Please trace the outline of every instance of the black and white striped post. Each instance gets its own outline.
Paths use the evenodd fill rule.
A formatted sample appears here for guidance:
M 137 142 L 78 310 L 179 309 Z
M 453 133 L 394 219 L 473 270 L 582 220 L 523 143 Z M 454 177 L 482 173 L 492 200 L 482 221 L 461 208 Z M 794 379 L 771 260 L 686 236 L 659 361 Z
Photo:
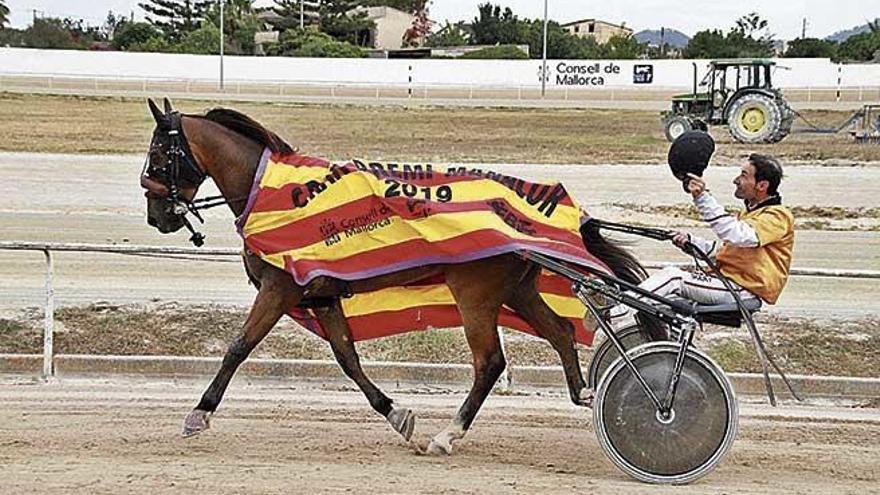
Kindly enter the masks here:
M 842 64 L 838 64 L 837 67 L 837 79 L 836 96 L 836 100 L 838 103 L 841 99 L 841 94 L 842 72 Z

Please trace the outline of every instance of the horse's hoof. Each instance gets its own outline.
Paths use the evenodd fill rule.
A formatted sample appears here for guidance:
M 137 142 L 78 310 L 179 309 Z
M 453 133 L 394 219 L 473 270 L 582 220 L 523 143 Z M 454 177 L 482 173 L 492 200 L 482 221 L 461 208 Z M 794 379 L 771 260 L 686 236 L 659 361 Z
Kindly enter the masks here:
M 432 439 L 429 444 L 426 450 L 427 454 L 431 455 L 440 456 L 448 456 L 452 454 L 452 447 L 451 442 L 436 441 L 436 439 Z
M 209 428 L 209 422 L 210 412 L 197 409 L 193 409 L 187 416 L 184 421 L 182 435 L 184 438 L 196 435 Z
M 580 391 L 575 401 L 574 401 L 576 405 L 588 408 L 592 408 L 594 400 L 594 390 L 588 387 L 583 387 Z
M 387 420 L 394 430 L 398 432 L 403 437 L 405 441 L 409 441 L 414 431 L 415 415 L 410 409 L 404 408 L 393 408 L 391 412 L 387 415 Z

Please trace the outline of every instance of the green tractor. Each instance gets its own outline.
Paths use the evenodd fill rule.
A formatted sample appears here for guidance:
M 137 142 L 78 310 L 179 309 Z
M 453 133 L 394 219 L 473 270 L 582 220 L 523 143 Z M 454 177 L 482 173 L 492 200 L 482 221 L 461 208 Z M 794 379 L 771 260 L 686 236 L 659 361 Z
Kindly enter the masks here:
M 776 143 L 789 134 L 795 115 L 780 91 L 772 86 L 771 73 L 775 62 L 764 59 L 727 59 L 710 61 L 708 72 L 699 86 L 705 88 L 705 92 L 697 92 L 697 64 L 694 63 L 694 88 L 692 93 L 677 95 L 672 98 L 672 110 L 662 114 L 665 135 L 670 142 L 684 132 L 694 129 L 707 130 L 709 125 L 727 125 L 730 133 L 735 140 L 744 143 Z

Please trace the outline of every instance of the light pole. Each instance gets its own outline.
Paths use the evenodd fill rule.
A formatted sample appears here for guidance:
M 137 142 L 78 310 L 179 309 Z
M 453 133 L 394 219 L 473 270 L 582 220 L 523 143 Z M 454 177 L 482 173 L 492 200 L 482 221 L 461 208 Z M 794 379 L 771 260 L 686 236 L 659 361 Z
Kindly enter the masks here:
M 541 95 L 543 99 L 546 91 L 547 67 L 547 59 L 548 15 L 548 0 L 544 0 L 544 13 L 543 36 L 543 49 L 542 60 L 541 83 Z
M 304 28 L 304 0 L 300 0 L 300 29 L 303 30 Z
M 220 89 L 223 90 L 224 88 L 224 64 L 223 66 L 224 58 L 224 8 L 225 0 L 219 0 L 220 2 L 220 69 Z

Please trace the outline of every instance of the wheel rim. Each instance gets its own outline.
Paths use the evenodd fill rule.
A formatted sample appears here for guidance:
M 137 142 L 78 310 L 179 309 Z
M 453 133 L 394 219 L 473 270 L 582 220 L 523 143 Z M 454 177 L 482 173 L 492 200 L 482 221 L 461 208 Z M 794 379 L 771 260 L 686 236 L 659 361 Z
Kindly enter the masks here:
M 670 124 L 669 128 L 669 132 L 671 137 L 676 138 L 680 135 L 684 133 L 686 129 L 683 123 L 677 121 Z
M 654 405 L 648 398 L 623 361 L 619 360 L 606 372 L 597 393 L 594 416 L 600 443 L 613 462 L 624 471 L 640 480 L 655 483 L 686 483 L 706 474 L 714 468 L 730 447 L 736 432 L 736 405 L 729 383 L 721 370 L 708 358 L 697 351 L 689 351 L 685 361 L 673 408 L 674 414 L 670 419 L 658 417 Z M 641 346 L 629 353 L 648 384 L 662 401 L 679 346 L 668 343 L 653 343 Z
M 741 126 L 746 132 L 754 134 L 763 130 L 767 123 L 767 115 L 763 108 L 757 107 L 753 107 L 745 110 L 742 114 L 740 120 Z

